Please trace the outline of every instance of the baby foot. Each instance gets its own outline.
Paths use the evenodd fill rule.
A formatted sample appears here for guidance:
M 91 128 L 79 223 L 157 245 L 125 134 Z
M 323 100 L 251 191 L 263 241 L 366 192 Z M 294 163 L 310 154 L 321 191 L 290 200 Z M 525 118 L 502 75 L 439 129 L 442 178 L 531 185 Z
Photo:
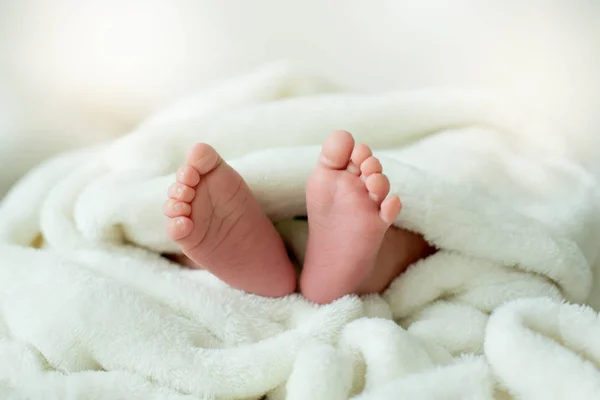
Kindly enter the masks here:
M 185 255 L 194 263 L 212 273 L 235 288 L 263 296 L 276 297 L 287 295 L 294 292 L 296 287 L 296 277 L 282 240 L 241 176 L 221 158 L 211 146 L 202 143 L 194 145 L 188 155 L 187 164 L 179 169 L 176 176 L 177 182 L 170 186 L 163 212 L 168 217 L 167 231 L 172 240 L 176 241 Z
M 370 148 L 364 145 L 355 146 L 353 137 L 346 131 L 337 131 L 330 135 L 323 145 L 319 162 L 308 182 L 306 191 L 309 232 L 305 261 L 301 278 L 301 291 L 306 298 L 317 303 L 328 303 L 347 294 L 354 293 L 370 276 L 373 270 L 376 258 L 386 232 L 399 214 L 401 207 L 400 199 L 396 196 L 386 198 L 389 192 L 390 184 L 388 178 L 382 174 L 382 167 L 378 159 L 372 156 Z

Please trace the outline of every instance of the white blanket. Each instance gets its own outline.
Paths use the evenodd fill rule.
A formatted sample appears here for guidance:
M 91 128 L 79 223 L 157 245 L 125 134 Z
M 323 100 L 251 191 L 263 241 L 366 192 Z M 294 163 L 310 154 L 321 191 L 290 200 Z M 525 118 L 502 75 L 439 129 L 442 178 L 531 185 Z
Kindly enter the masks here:
M 161 113 L 124 138 L 113 143 L 60 156 L 35 169 L 12 190 L 0 207 L 0 399 L 204 399 L 209 398 L 334 399 L 597 399 L 600 394 L 600 319 L 592 308 L 572 303 L 600 304 L 593 279 L 600 245 L 600 201 L 597 182 L 568 158 L 562 135 L 527 116 L 523 118 L 484 96 L 468 93 L 431 91 L 377 94 L 352 94 L 339 91 L 320 80 L 284 66 L 275 66 L 218 86 Z M 318 145 L 332 129 L 345 129 L 375 148 L 404 206 L 396 225 L 419 232 L 441 251 L 409 268 L 382 296 L 345 297 L 327 306 L 314 306 L 296 295 L 281 299 L 269 299 L 237 292 L 204 271 L 183 270 L 159 254 L 178 251 L 165 234 L 161 205 L 174 172 L 191 144 L 198 141 L 210 142 L 243 176 L 290 243 L 302 243 L 305 226 L 288 219 L 304 213 L 304 185 L 318 155 Z

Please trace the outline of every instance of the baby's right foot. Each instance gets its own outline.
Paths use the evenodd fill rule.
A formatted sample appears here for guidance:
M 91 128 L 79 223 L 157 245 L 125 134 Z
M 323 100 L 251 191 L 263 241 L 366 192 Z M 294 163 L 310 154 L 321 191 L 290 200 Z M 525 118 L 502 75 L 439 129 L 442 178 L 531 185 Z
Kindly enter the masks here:
M 346 131 L 336 131 L 324 143 L 319 162 L 307 185 L 307 206 L 309 233 L 305 260 L 301 280 L 301 291 L 306 298 L 317 303 L 328 303 L 344 295 L 360 292 L 364 285 L 370 286 L 376 259 L 386 232 L 400 212 L 401 204 L 397 196 L 387 197 L 390 187 L 388 178 L 382 174 L 382 168 L 378 159 L 372 156 L 371 150 L 365 145 L 355 146 L 353 137 Z
M 190 151 L 187 163 L 177 171 L 177 181 L 169 189 L 169 197 L 164 206 L 164 213 L 168 217 L 167 230 L 170 237 L 179 244 L 183 253 L 199 267 L 206 269 L 234 288 L 269 297 L 279 297 L 294 293 L 296 286 L 296 276 L 281 238 L 241 176 L 223 160 L 213 148 L 205 144 L 196 144 Z

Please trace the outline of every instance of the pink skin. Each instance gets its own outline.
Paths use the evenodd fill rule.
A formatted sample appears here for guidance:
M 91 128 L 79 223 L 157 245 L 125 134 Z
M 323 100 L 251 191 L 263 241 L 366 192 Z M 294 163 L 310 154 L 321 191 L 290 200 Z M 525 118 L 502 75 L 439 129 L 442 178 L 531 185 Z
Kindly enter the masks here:
M 234 288 L 269 297 L 278 297 L 288 295 L 296 290 L 296 276 L 281 238 L 240 175 L 225 162 L 211 146 L 204 144 L 196 144 L 189 152 L 187 164 L 179 169 L 176 176 L 177 181 L 169 189 L 169 198 L 164 206 L 164 213 L 168 217 L 167 230 L 170 237 L 179 244 L 183 253 L 192 261 L 194 266 L 206 269 Z
M 378 159 L 373 156 L 371 150 L 365 145 L 356 146 L 353 138 L 347 131 L 336 131 L 329 136 L 323 145 L 319 161 L 308 182 L 306 191 L 309 232 L 306 254 L 300 286 L 303 294 L 307 299 L 319 303 L 328 303 L 342 296 L 355 292 L 373 275 L 375 263 L 385 235 L 401 210 L 401 202 L 397 195 L 388 197 L 390 186 L 388 178 L 382 174 L 382 166 Z
M 388 196 L 390 185 L 379 161 L 365 144 L 356 146 L 349 132 L 337 131 L 329 136 L 323 145 L 321 157 L 306 187 L 309 225 L 309 236 L 303 272 L 300 279 L 301 292 L 308 299 L 317 303 L 328 303 L 346 294 L 379 292 L 385 289 L 391 281 L 415 261 L 429 254 L 431 249 L 421 236 L 391 226 L 402 208 L 398 196 Z M 168 217 L 167 230 L 171 238 L 179 244 L 185 257 L 179 261 L 193 268 L 204 268 L 235 288 L 267 297 L 279 297 L 293 293 L 296 288 L 295 273 L 281 239 L 241 176 L 224 161 L 213 148 L 205 144 L 196 144 L 189 153 L 187 163 L 177 171 L 177 181 L 169 189 L 169 197 L 164 206 L 164 213 Z

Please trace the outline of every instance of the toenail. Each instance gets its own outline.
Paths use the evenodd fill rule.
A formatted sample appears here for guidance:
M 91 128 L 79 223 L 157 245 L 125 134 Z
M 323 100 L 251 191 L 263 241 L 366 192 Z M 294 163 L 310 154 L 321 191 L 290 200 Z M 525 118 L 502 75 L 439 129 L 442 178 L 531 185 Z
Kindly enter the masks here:
M 372 193 L 369 193 L 370 198 L 374 201 L 378 201 L 379 196 L 376 195 Z

